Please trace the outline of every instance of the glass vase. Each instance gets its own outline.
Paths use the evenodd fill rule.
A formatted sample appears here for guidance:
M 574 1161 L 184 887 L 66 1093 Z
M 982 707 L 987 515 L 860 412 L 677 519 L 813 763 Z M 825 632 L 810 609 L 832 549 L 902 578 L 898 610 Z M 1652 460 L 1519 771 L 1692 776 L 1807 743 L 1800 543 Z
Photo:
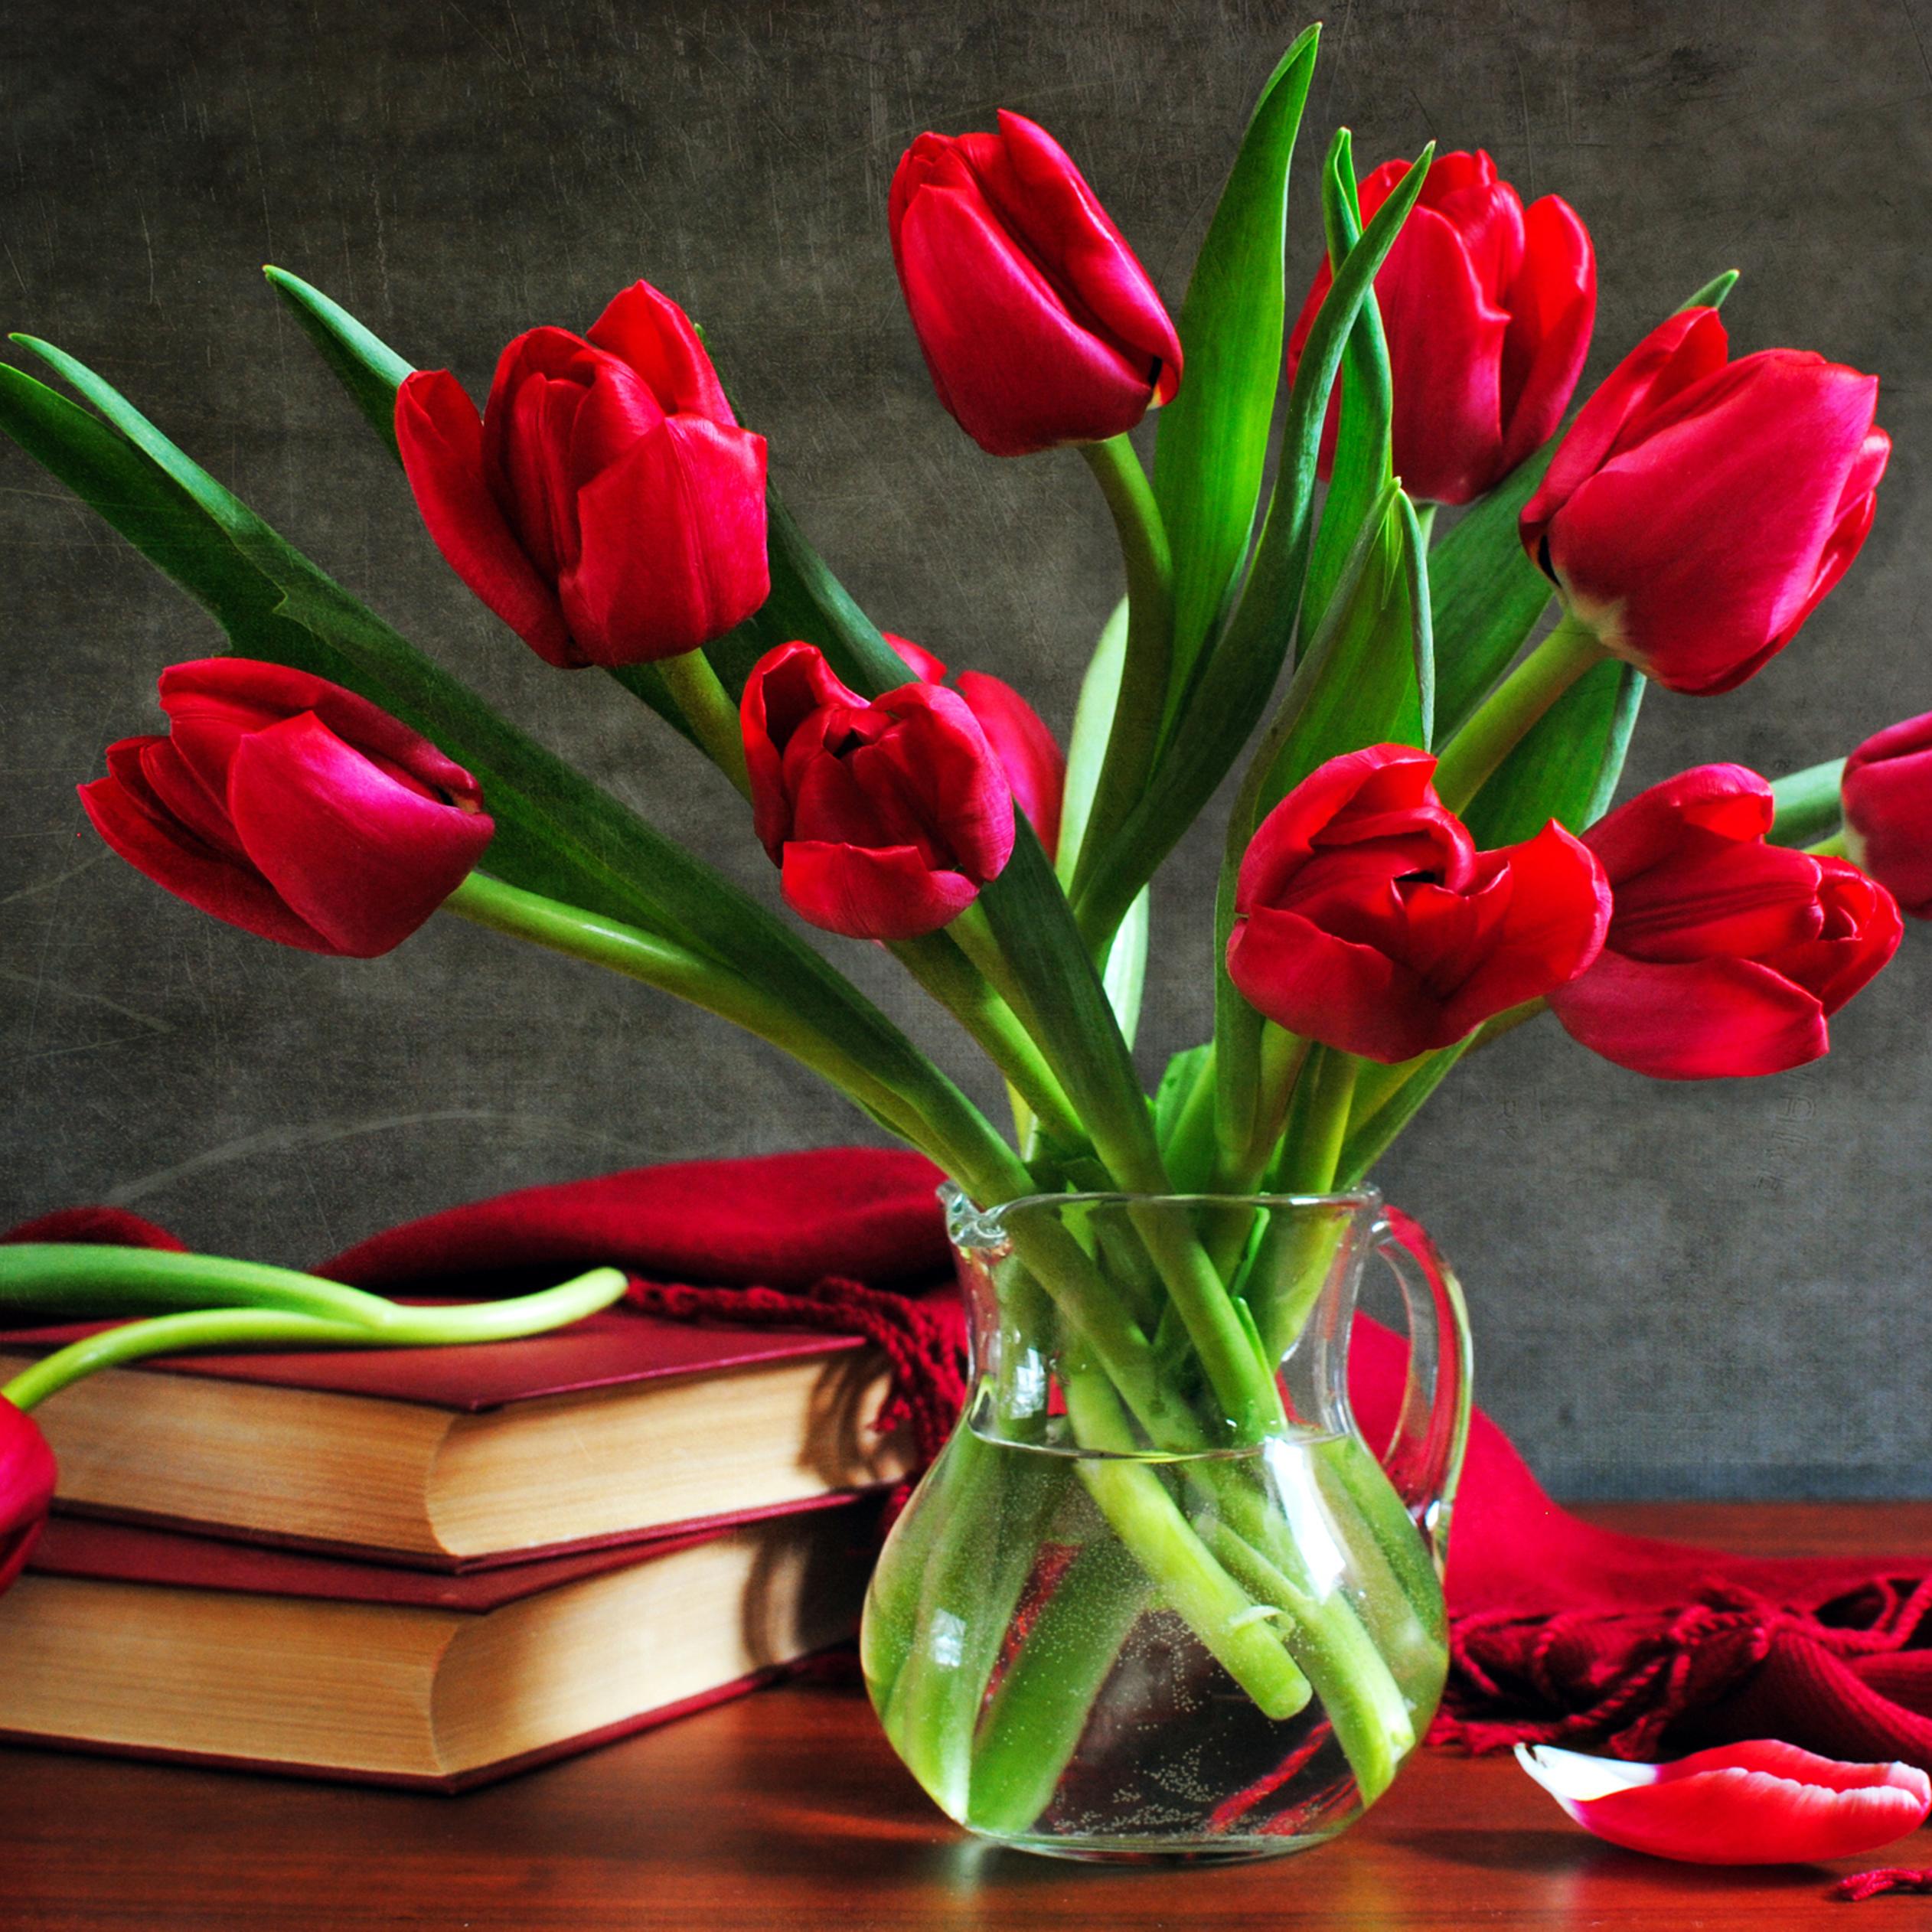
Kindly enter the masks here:
M 1386 1215 L 1373 1190 L 1314 1197 L 1043 1196 L 983 1212 L 948 1189 L 950 1225 L 971 1321 L 972 1393 L 961 1425 L 895 1524 L 871 1582 L 861 1646 L 869 1692 L 894 1749 L 948 1816 L 986 1839 L 1039 1852 L 1100 1860 L 1232 1860 L 1290 1853 L 1335 1836 L 1385 1790 L 1433 1717 L 1447 1671 L 1441 1566 L 1469 1411 L 1467 1330 L 1456 1284 L 1419 1229 Z M 1396 1274 L 1411 1328 L 1408 1380 L 1393 1438 L 1377 1456 L 1354 1425 L 1346 1385 L 1353 1314 L 1366 1260 L 1379 1252 Z

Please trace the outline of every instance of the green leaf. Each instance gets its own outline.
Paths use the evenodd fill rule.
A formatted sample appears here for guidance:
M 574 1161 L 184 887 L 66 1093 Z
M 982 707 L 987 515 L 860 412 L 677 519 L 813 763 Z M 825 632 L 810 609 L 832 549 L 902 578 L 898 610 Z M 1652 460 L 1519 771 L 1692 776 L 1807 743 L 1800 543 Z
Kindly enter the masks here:
M 1336 451 L 1303 599 L 1300 626 L 1305 635 L 1318 626 L 1346 560 L 1376 503 L 1394 478 L 1392 461 L 1392 378 L 1378 306 L 1371 289 L 1347 338 L 1341 370 L 1341 403 Z M 1359 200 L 1348 130 L 1340 130 L 1323 172 L 1323 207 L 1331 267 L 1339 267 L 1360 236 Z
M 1682 304 L 1678 312 L 1699 307 L 1720 308 L 1740 278 L 1740 271 L 1733 269 L 1723 272 L 1702 286 Z
M 498 828 L 489 851 L 489 870 L 515 884 L 637 924 L 713 957 L 788 999 L 801 1020 L 873 1069 L 883 1083 L 915 1099 L 940 1129 L 969 1135 L 984 1124 L 950 1082 L 813 948 L 765 908 L 521 733 L 363 607 L 180 450 L 99 376 L 53 346 L 20 337 L 106 416 L 128 449 L 159 476 L 148 495 L 165 505 L 191 504 L 207 526 L 194 548 L 203 576 L 211 532 L 237 553 L 230 572 L 253 569 L 269 586 L 254 599 L 279 594 L 276 625 L 251 629 L 248 649 L 355 689 L 428 737 L 477 775 Z M 40 419 L 74 433 L 77 458 L 57 475 L 85 469 L 81 456 L 103 461 L 101 425 L 70 405 L 67 416 L 43 411 Z
M 1497 487 L 1468 510 L 1432 551 L 1430 566 L 1438 683 L 1438 730 L 1445 740 L 1460 728 L 1519 652 L 1552 600 L 1555 587 L 1524 551 L 1518 532 L 1521 511 L 1542 481 L 1560 437 L 1529 456 Z
M 1292 154 L 1315 63 L 1320 29 L 1311 26 L 1290 47 L 1262 90 L 1199 256 L 1178 321 L 1185 366 L 1180 390 L 1161 414 L 1154 470 L 1155 491 L 1173 547 L 1175 637 L 1170 692 L 1180 695 L 1241 567 L 1254 526 L 1282 361 L 1284 315 L 1284 253 L 1287 193 Z
M 1423 710 L 1430 642 L 1426 587 L 1420 527 L 1405 494 L 1391 485 L 1363 527 L 1366 555 L 1359 547 L 1283 707 L 1287 729 L 1271 734 L 1275 749 L 1252 803 L 1252 820 L 1242 827 L 1243 842 L 1272 806 L 1327 759 L 1370 744 L 1395 742 L 1427 747 L 1428 733 Z
M 1082 680 L 1068 753 L 1056 870 L 1064 885 L 1071 885 L 1108 746 L 1124 667 L 1128 630 L 1128 604 L 1124 597 L 1117 605 L 1101 633 Z
M 266 267 L 263 273 L 390 452 L 400 462 L 394 419 L 397 392 L 414 367 L 334 301 L 297 276 L 272 265 Z
M 1310 513 L 1322 422 L 1346 339 L 1379 269 L 1426 180 L 1432 146 L 1402 178 L 1349 254 L 1310 332 L 1291 392 L 1280 468 L 1251 576 L 1225 635 L 1206 660 L 1145 795 L 1109 843 L 1079 908 L 1081 925 L 1091 940 L 1105 941 L 1139 891 L 1213 794 L 1261 717 L 1274 689 L 1296 626 L 1308 554 Z
M 1479 846 L 1486 849 L 1518 843 L 1534 836 L 1552 818 L 1574 833 L 1580 833 L 1603 814 L 1616 789 L 1647 680 L 1635 667 L 1611 660 L 1594 666 L 1569 688 L 1511 752 L 1467 806 L 1462 817 Z
M 1134 1044 L 1143 999 L 1150 922 L 1150 893 L 1144 889 L 1130 907 L 1110 945 L 1102 974 L 1104 986 L 1128 1048 Z
M 1216 1152 L 1213 1134 L 1214 1043 L 1210 1041 L 1179 1051 L 1169 1062 L 1156 1093 L 1153 1108 L 1155 1129 L 1174 1189 L 1178 1193 L 1202 1192 L 1212 1186 Z

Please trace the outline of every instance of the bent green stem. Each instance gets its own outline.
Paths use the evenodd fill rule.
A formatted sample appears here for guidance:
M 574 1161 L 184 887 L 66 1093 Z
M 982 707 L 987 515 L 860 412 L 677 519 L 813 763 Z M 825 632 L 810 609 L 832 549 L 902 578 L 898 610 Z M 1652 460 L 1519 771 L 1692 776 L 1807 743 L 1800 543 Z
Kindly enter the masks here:
M 1507 756 L 1571 684 L 1609 654 L 1592 630 L 1567 612 L 1555 628 L 1503 681 L 1443 749 L 1434 775 L 1436 792 L 1451 811 L 1460 813 Z
M 373 1304 L 375 1314 L 325 1315 L 288 1306 L 243 1306 L 177 1312 L 124 1324 L 77 1341 L 43 1359 L 11 1380 L 0 1394 L 24 1411 L 96 1371 L 165 1353 L 277 1346 L 374 1347 L 438 1346 L 516 1339 L 568 1324 L 610 1305 L 625 1293 L 628 1278 L 621 1269 L 602 1267 L 549 1290 L 501 1301 L 441 1307 L 408 1307 L 345 1289 L 357 1304 Z M 159 1278 L 163 1291 L 172 1294 L 198 1273 L 202 1291 L 245 1291 L 240 1275 L 290 1274 L 210 1257 L 83 1247 L 76 1265 L 99 1269 L 101 1281 L 122 1287 L 139 1278 L 136 1258 L 198 1265 Z M 74 1269 L 57 1270 L 39 1263 L 42 1291 L 57 1278 L 72 1286 Z
M 1049 1136 L 1066 1147 L 1084 1146 L 1087 1136 L 1057 1077 L 1007 1003 L 981 971 L 944 931 L 893 943 L 891 949 L 925 991 L 952 1013 L 990 1059 Z

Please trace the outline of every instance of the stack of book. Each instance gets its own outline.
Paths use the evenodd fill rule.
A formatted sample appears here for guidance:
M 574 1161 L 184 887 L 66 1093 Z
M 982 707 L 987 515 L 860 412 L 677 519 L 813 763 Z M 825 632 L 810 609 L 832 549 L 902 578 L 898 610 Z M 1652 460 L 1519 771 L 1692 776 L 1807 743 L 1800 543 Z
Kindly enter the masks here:
M 57 1507 L 29 1569 L 0 1600 L 0 1737 L 452 1790 L 631 1731 L 746 1689 L 851 1633 L 875 1542 L 876 1492 L 906 1472 L 906 1444 L 871 1429 L 886 1389 L 880 1357 L 847 1337 L 680 1325 L 618 1308 L 559 1335 L 473 1348 L 181 1359 L 104 1372 L 71 1387 L 35 1412 L 61 1466 Z M 67 1330 L 0 1335 L 0 1381 Z

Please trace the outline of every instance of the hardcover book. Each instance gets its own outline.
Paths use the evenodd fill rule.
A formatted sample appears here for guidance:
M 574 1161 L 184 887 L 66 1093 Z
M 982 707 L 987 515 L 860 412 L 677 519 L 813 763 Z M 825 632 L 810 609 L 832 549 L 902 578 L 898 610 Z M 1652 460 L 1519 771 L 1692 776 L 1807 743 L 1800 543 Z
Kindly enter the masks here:
M 103 1522 L 58 1518 L 50 1522 L 30 1568 L 0 1600 L 0 1735 L 8 1739 L 362 1781 L 457 1790 L 663 1722 L 750 1689 L 853 1631 L 876 1541 L 876 1509 L 861 1500 L 834 1498 L 758 1522 L 463 1575 L 424 1572 Z

